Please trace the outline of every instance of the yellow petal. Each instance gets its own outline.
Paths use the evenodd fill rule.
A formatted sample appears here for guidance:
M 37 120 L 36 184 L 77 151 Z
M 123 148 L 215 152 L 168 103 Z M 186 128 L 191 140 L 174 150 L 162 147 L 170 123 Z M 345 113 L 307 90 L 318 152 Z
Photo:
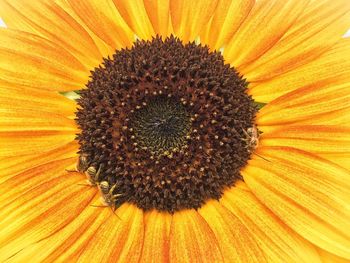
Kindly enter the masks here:
M 182 263 L 187 262 L 223 262 L 222 255 L 218 246 L 218 242 L 215 235 L 206 222 L 195 210 L 182 210 L 174 213 L 171 226 L 170 235 L 170 262 Z
M 155 262 L 153 263 L 162 262 L 169 262 L 169 237 L 171 221 L 172 217 L 169 213 L 165 212 L 161 212 L 154 210 L 145 213 L 145 230 L 143 247 L 142 251 L 142 255 L 139 262 Z
M 284 126 L 276 126 L 270 130 L 265 127 L 262 127 L 263 133 L 260 137 L 259 146 L 287 146 L 297 148 L 309 152 L 314 153 L 343 167 L 349 170 L 350 168 L 350 141 L 349 137 L 350 131 L 350 126 L 330 125 L 300 125 L 296 126 L 292 125 L 288 125 Z
M 58 2 L 50 1 L 38 1 L 2 0 L 0 3 L 0 16 L 5 20 L 8 27 L 40 35 L 50 40 L 63 47 L 76 57 L 85 65 L 91 68 L 97 65 L 101 59 L 101 55 L 96 45 L 91 37 L 85 29 L 58 4 Z
M 218 244 L 225 262 L 243 262 L 241 263 L 250 262 L 267 262 L 265 257 L 249 230 L 244 225 L 239 219 L 226 208 L 216 201 L 208 201 L 199 211 L 200 215 L 204 218 L 214 233 L 218 241 Z
M 266 53 L 258 59 L 250 63 L 240 67 L 239 70 L 249 81 L 253 82 L 265 80 L 269 79 L 310 62 L 314 60 L 333 46 L 343 36 L 350 26 L 350 5 L 348 0 L 339 0 L 335 1 L 329 0 L 322 0 L 318 1 L 312 1 L 297 20 L 290 28 L 286 34 Z M 298 2 L 305 2 L 303 1 L 295 1 Z
M 317 84 L 307 86 L 288 93 L 276 99 L 262 108 L 257 116 L 257 124 L 263 126 L 272 126 L 290 124 L 318 124 L 318 118 L 323 119 L 326 114 L 337 115 L 347 113 L 347 109 L 344 113 L 344 109 L 349 108 L 350 95 L 349 91 L 350 83 L 337 84 L 328 83 L 319 87 Z M 350 116 L 346 115 L 347 116 L 339 116 L 339 118 L 349 118 Z M 334 124 L 330 118 L 328 124 Z
M 30 88 L 19 88 L 21 87 L 6 88 L 0 87 L 0 131 L 1 135 L 0 142 L 0 156 L 10 156 L 39 154 L 56 148 L 64 145 L 74 140 L 75 135 L 78 131 L 75 122 L 70 117 L 74 116 L 76 103 L 56 93 Z
M 255 239 L 265 256 L 268 262 L 292 262 L 299 263 L 303 262 L 307 263 L 312 262 L 320 262 L 318 255 L 314 248 L 312 246 L 284 224 L 254 196 L 250 190 L 246 186 L 242 181 L 230 189 L 225 191 L 223 196 L 220 200 L 220 203 L 227 208 L 241 221 L 248 231 L 250 236 Z
M 40 111 L 33 109 L 4 109 L 0 111 L 0 131 L 8 132 L 11 131 L 30 131 L 34 130 L 41 131 L 70 131 L 76 134 L 77 130 L 74 120 L 69 119 L 59 115 L 48 112 Z
M 138 262 L 141 255 L 144 234 L 143 211 L 131 204 L 123 204 L 116 212 L 117 216 L 111 213 L 110 215 L 91 238 L 84 248 L 79 258 L 79 261 L 84 262 L 110 262 L 116 259 L 120 262 Z
M 348 230 L 350 227 L 350 184 L 349 180 L 350 172 L 337 165 L 319 157 L 303 151 L 288 147 L 260 147 L 259 152 L 267 161 L 260 158 L 253 158 L 248 165 L 242 172 L 245 182 L 255 195 L 284 222 L 295 231 L 303 237 L 323 249 L 342 257 L 350 258 L 350 234 Z
M 327 251 L 320 249 L 318 249 L 318 251 L 323 263 L 349 263 L 350 261 L 350 260 L 345 259 L 337 256 L 333 254 L 327 252 Z
M 12 156 L 40 154 L 48 151 L 52 151 L 57 148 L 65 145 L 73 141 L 78 130 L 74 121 L 52 111 L 56 112 L 58 110 L 53 108 L 55 105 L 55 101 L 51 104 L 45 100 L 34 96 L 32 101 L 26 101 L 33 96 L 29 96 L 27 98 L 13 99 L 0 96 L 0 105 L 4 103 L 0 112 L 1 121 L 0 122 L 0 156 L 7 157 Z M 63 102 L 62 107 L 63 114 L 65 105 Z
M 307 5 L 309 0 L 304 1 L 294 0 L 281 1 L 279 0 L 259 0 L 254 6 L 246 19 L 232 39 L 225 47 L 224 55 L 226 60 L 232 65 L 239 68 L 243 65 L 251 62 L 259 58 L 263 54 L 273 47 L 282 37 L 287 31 Z
M 170 21 L 170 17 L 169 10 L 170 0 L 144 0 L 144 5 L 147 12 L 148 17 L 152 24 L 155 34 L 158 34 L 164 37 L 169 35 L 173 32 L 169 30 Z
M 67 0 L 70 5 L 76 14 L 88 27 L 92 31 L 106 43 L 114 49 L 119 49 L 125 47 L 130 47 L 134 39 L 134 35 L 123 19 L 118 11 L 115 7 L 112 0 L 98 1 L 100 0 L 91 0 L 81 1 Z
M 249 92 L 258 102 L 269 102 L 278 97 L 292 90 L 309 85 L 314 85 L 323 86 L 329 83 L 338 84 L 350 82 L 350 38 L 346 38 L 341 40 L 329 50 L 314 60 L 306 64 L 268 80 L 255 82 L 251 82 L 249 86 Z
M 114 3 L 117 9 L 125 21 L 138 37 L 145 40 L 150 39 L 154 35 L 154 31 L 143 2 L 143 0 L 135 0 L 131 1 L 125 0 L 113 0 Z M 169 12 L 166 8 L 163 12 Z M 152 11 L 155 12 L 155 10 Z
M 172 23 L 173 28 L 175 33 L 179 38 L 185 42 L 194 41 L 196 37 L 200 35 L 200 32 L 203 26 L 205 26 L 213 15 L 217 5 L 219 1 L 215 0 L 203 0 L 199 1 L 177 0 L 170 0 L 170 11 Z
M 291 126 L 288 125 L 284 126 L 279 126 L 273 131 L 264 133 L 261 135 L 260 146 L 287 146 L 296 148 L 317 154 L 328 153 L 330 154 L 335 153 L 342 153 L 344 154 L 350 152 L 350 127 L 344 127 L 333 125 L 315 125 Z
M 13 131 L 31 131 L 35 130 L 40 131 L 71 131 L 73 134 L 77 132 L 75 121 L 67 117 L 73 116 L 76 106 L 74 102 L 58 94 L 50 92 L 26 88 L 4 88 L 0 87 L 0 131 L 10 132 Z
M 240 27 L 247 17 L 255 3 L 255 0 L 224 0 L 219 2 L 214 14 L 210 23 L 204 27 L 203 32 L 201 32 L 201 42 L 209 45 L 213 49 L 219 50 L 223 46 L 228 43 Z
M 305 119 L 298 121 L 298 124 L 303 124 L 310 125 L 308 124 L 317 125 L 347 125 L 349 124 L 348 119 L 349 121 L 350 111 L 350 107 L 344 107 L 346 108 L 339 109 L 332 111 L 327 111 L 323 113 L 317 115 L 315 119 Z
M 65 172 L 64 168 L 75 160 L 69 159 L 54 162 L 35 168 L 21 175 L 27 179 L 21 178 L 14 178 L 7 182 L 1 186 L 2 191 L 1 199 L 6 198 L 1 202 L 0 211 L 0 257 L 2 262 L 29 245 L 46 238 L 70 223 L 74 218 L 82 212 L 90 202 L 96 193 L 95 189 L 87 187 L 82 192 L 82 186 L 76 185 L 83 180 L 80 176 L 73 176 Z M 41 181 L 37 180 L 41 177 Z
M 318 114 L 312 118 L 308 118 L 299 120 L 286 125 L 288 125 L 292 126 L 295 125 L 301 126 L 302 125 L 330 125 L 347 126 L 349 125 L 350 107 L 349 105 L 349 107 L 345 107 L 341 109 L 337 109 L 333 111 L 327 111 L 323 113 Z M 271 131 L 278 129 L 281 126 L 278 124 L 274 126 L 270 125 L 265 125 L 267 126 L 261 125 L 259 126 L 259 130 L 264 131 L 262 132 Z M 259 112 L 258 115 L 259 117 Z
M 346 152 L 348 153 L 327 153 L 317 154 L 324 158 L 330 160 L 335 163 L 345 168 L 350 171 L 350 152 Z
M 31 88 L 22 88 L 14 86 L 10 88 L 5 86 L 0 86 L 0 108 L 3 109 L 19 110 L 23 109 L 28 110 L 33 109 L 45 112 L 50 112 L 55 114 L 64 116 L 69 117 L 74 116 L 77 106 L 76 102 L 66 98 L 62 95 L 44 90 L 35 89 Z
M 47 90 L 63 91 L 81 89 L 88 80 L 89 71 L 72 55 L 52 42 L 38 36 L 23 32 L 7 29 L 0 29 L 0 85 L 23 87 L 30 87 L 41 88 Z

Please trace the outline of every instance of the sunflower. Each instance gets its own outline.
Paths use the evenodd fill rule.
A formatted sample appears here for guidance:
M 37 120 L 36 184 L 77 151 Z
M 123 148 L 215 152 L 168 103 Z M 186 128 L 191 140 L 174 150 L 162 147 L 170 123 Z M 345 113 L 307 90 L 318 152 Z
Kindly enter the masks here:
M 350 262 L 350 143 L 349 108 L 350 40 L 342 37 L 350 25 L 350 5 L 348 0 L 210 0 L 197 1 L 175 0 L 69 0 L 45 1 L 0 0 L 0 16 L 8 27 L 0 30 L 0 185 L 0 260 L 8 262 L 337 262 Z

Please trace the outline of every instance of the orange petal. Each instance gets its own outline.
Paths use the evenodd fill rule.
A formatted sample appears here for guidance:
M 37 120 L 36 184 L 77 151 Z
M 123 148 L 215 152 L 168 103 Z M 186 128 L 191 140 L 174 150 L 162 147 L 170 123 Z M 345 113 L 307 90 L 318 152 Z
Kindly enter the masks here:
M 16 29 L 40 35 L 52 41 L 68 50 L 72 54 L 91 69 L 98 64 L 101 59 L 101 55 L 96 45 L 91 37 L 85 29 L 58 4 L 58 2 L 41 0 L 37 1 L 3 0 L 0 3 L 0 15 L 6 22 L 9 28 Z
M 141 257 L 139 262 L 169 262 L 169 237 L 171 221 L 172 217 L 169 213 L 165 212 L 159 212 L 153 209 L 152 211 L 145 213 L 145 230 L 143 248 Z
M 67 144 L 68 143 L 74 141 L 75 137 L 75 131 L 43 131 L 14 131 L 10 132 L 2 131 L 0 133 L 0 156 L 14 156 L 27 155 L 38 154 L 52 150 Z
M 299 263 L 303 262 L 307 263 L 312 262 L 321 262 L 315 250 L 312 246 L 284 224 L 254 196 L 250 190 L 246 186 L 244 182 L 237 184 L 230 189 L 225 191 L 220 203 L 227 208 L 241 221 L 251 237 L 255 239 L 267 259 L 268 262 L 294 262 Z
M 297 20 L 290 28 L 286 34 L 266 53 L 258 59 L 250 63 L 240 67 L 239 71 L 244 74 L 250 82 L 255 82 L 269 79 L 298 67 L 306 64 L 315 59 L 334 45 L 343 36 L 350 26 L 350 5 L 348 0 L 339 0 L 335 1 L 329 0 L 320 0 L 318 1 L 312 1 Z M 295 1 L 299 3 L 304 1 Z
M 337 255 L 343 257 L 350 259 L 350 234 L 348 230 L 350 227 L 350 184 L 349 180 L 350 172 L 337 165 L 319 157 L 303 151 L 287 147 L 260 147 L 259 152 L 263 157 L 269 160 L 269 162 L 260 158 L 253 158 L 248 165 L 242 172 L 245 182 L 255 195 L 285 223 L 303 237 L 319 247 Z
M 115 213 L 119 216 L 115 216 L 111 213 L 105 221 L 91 238 L 82 251 L 81 255 L 79 256 L 79 260 L 83 262 L 110 262 L 116 259 L 120 262 L 138 262 L 141 255 L 144 234 L 143 211 L 131 204 L 123 204 Z
M 139 38 L 147 40 L 154 36 L 154 31 L 143 2 L 143 0 L 135 0 L 131 1 L 125 0 L 113 0 L 114 4 L 125 21 L 129 26 L 135 33 Z M 163 11 L 168 12 L 166 9 Z M 152 11 L 155 12 L 155 10 Z M 166 6 L 166 1 L 165 4 Z
M 17 199 L 22 202 L 18 197 L 23 194 L 32 192 L 32 194 L 41 195 L 37 192 L 33 194 L 33 190 L 40 185 L 45 185 L 49 181 L 56 181 L 54 182 L 62 181 L 61 177 L 64 176 L 68 178 L 73 178 L 82 180 L 84 177 L 83 175 L 76 173 L 72 173 L 68 174 L 65 170 L 66 167 L 75 163 L 77 158 L 65 158 L 40 164 L 34 167 L 21 171 L 15 175 L 12 176 L 5 181 L 0 184 L 3 190 L 3 194 L 0 197 L 1 202 L 0 207 L 6 208 L 5 207 L 12 204 L 17 205 L 14 201 Z M 44 192 L 47 190 L 42 186 L 41 191 Z M 32 198 L 29 194 L 27 198 Z
M 239 68 L 243 65 L 251 62 L 259 58 L 263 54 L 273 47 L 282 37 L 299 16 L 301 12 L 307 5 L 309 1 L 291 0 L 284 1 L 276 0 L 261 0 L 256 2 L 250 13 L 232 39 L 225 47 L 224 54 L 226 60 L 232 65 Z
M 171 33 L 172 33 L 169 29 L 170 21 L 170 17 L 169 10 L 170 0 L 144 0 L 144 5 L 147 12 L 148 17 L 152 24 L 155 34 L 158 34 L 162 36 L 167 36 Z
M 174 213 L 170 232 L 170 262 L 223 262 L 222 255 L 218 245 L 218 242 L 215 235 L 206 222 L 195 210 L 182 210 Z
M 215 0 L 203 0 L 199 1 L 177 0 L 170 0 L 170 11 L 172 23 L 173 28 L 176 35 L 185 43 L 189 41 L 194 41 L 197 36 L 199 36 L 201 30 L 208 22 L 213 15 L 217 5 L 219 1 Z
M 56 148 L 48 152 L 44 152 L 39 154 L 33 155 L 29 155 L 9 157 L 5 157 L 0 159 L 0 183 L 1 183 L 12 177 L 14 177 L 19 173 L 38 166 L 41 165 L 46 164 L 52 161 L 75 157 L 77 158 L 78 145 L 76 141 L 69 143 L 58 148 Z
M 112 47 L 105 42 L 91 30 L 90 29 L 74 10 L 67 0 L 56 0 L 55 2 L 67 13 L 78 23 L 83 27 L 86 32 L 90 35 L 98 49 L 102 57 L 106 57 L 110 56 L 115 53 L 115 48 Z M 100 59 L 99 64 L 102 60 Z
M 61 229 L 45 238 L 37 242 L 30 244 L 16 254 L 11 258 L 11 262 L 75 262 L 83 250 L 84 247 L 92 236 L 96 233 L 97 229 L 101 226 L 110 214 L 108 209 L 93 209 L 86 207 L 79 215 L 78 213 L 73 220 Z
M 63 91 L 81 89 L 88 80 L 88 71 L 76 58 L 53 42 L 47 40 L 38 36 L 23 32 L 7 29 L 0 29 L 0 85 L 3 84 L 19 87 L 32 87 L 50 90 Z
M 345 109 L 349 108 L 350 92 L 349 94 L 349 83 L 337 84 L 328 83 L 319 87 L 317 84 L 304 87 L 288 93 L 276 99 L 262 108 L 257 116 L 257 123 L 261 126 L 293 124 L 318 124 L 318 118 L 322 119 L 329 114 L 332 115 L 337 115 L 342 114 L 336 120 L 339 118 L 349 119 L 350 115 L 343 116 L 344 113 L 348 113 L 348 110 L 344 111 Z M 333 119 L 329 119 L 328 124 L 332 124 Z
M 132 240 L 133 235 L 143 235 L 143 227 L 138 225 L 142 219 L 142 213 L 140 217 L 139 212 L 134 213 L 128 204 L 126 209 L 125 205 L 119 209 L 119 215 L 114 214 L 109 208 L 102 208 L 86 207 L 83 212 L 76 217 L 73 222 L 63 228 L 47 238 L 29 246 L 19 253 L 14 256 L 14 260 L 22 261 L 30 257 L 47 262 L 74 262 L 78 261 L 99 262 L 110 262 L 117 258 L 123 260 L 120 262 L 134 262 L 139 257 L 140 245 L 143 241 L 138 238 Z M 121 242 L 122 245 L 125 241 L 125 247 L 116 245 L 114 242 Z M 130 216 L 130 212 L 136 217 L 135 222 Z M 114 240 L 108 244 L 105 240 L 105 236 L 108 240 L 112 239 Z M 88 255 L 91 255 L 91 250 L 95 251 L 89 259 Z M 130 256 L 134 249 L 136 253 Z M 96 197 L 92 203 L 98 201 Z M 98 236 L 97 242 L 92 242 L 96 240 L 96 236 Z M 126 215 L 122 215 L 126 210 Z M 107 231 L 112 229 L 112 233 Z M 115 254 L 121 252 L 121 255 Z M 114 235 L 117 230 L 118 234 Z M 115 239 L 119 235 L 119 239 Z M 100 254 L 103 250 L 104 254 Z M 124 259 L 128 256 L 128 260 Z M 128 237 L 128 230 L 130 235 Z M 111 246 L 106 245 L 111 244 Z
M 81 213 L 91 201 L 96 191 L 92 188 L 85 188 L 83 192 L 81 186 L 76 185 L 82 181 L 81 177 L 68 174 L 64 171 L 64 167 L 74 161 L 69 159 L 54 162 L 39 167 L 23 174 L 28 180 L 16 185 L 10 185 L 19 180 L 13 179 L 5 185 L 1 187 L 3 190 L 1 197 L 15 198 L 10 202 L 2 201 L 0 211 L 0 257 L 3 261 L 9 258 L 28 246 L 46 238 L 67 225 Z M 43 180 L 35 184 L 31 180 L 34 175 L 34 181 L 40 176 Z M 17 188 L 21 188 L 16 195 Z M 31 185 L 28 189 L 25 185 Z
M 218 5 L 212 18 L 210 23 L 204 27 L 203 32 L 201 32 L 201 42 L 209 45 L 213 49 L 219 50 L 223 46 L 229 42 L 229 41 L 240 27 L 247 17 L 255 3 L 255 0 L 222 0 L 224 1 L 219 1 Z
M 243 262 L 241 263 L 250 262 L 267 262 L 265 257 L 254 238 L 252 238 L 252 234 L 237 217 L 226 208 L 216 201 L 208 201 L 199 211 L 200 215 L 205 219 L 214 233 L 218 241 L 218 244 L 225 262 Z
M 350 82 L 350 38 L 346 38 L 341 40 L 329 50 L 316 59 L 308 63 L 286 73 L 265 81 L 261 81 L 250 83 L 249 89 L 249 93 L 253 95 L 254 99 L 260 102 L 269 102 L 278 97 L 292 90 L 309 85 L 314 85 L 323 86 L 329 83 L 338 84 Z
M 102 210 L 100 209 L 93 209 L 87 207 L 72 223 L 53 235 L 47 239 L 35 244 L 22 252 L 24 252 L 23 258 L 30 258 L 31 256 L 38 257 L 38 251 L 44 250 L 40 256 L 41 258 L 45 257 L 45 262 L 77 262 L 82 254 L 84 253 L 85 248 L 97 231 L 105 222 L 110 217 L 114 215 L 106 208 Z M 17 256 L 21 259 L 22 257 L 21 253 Z M 24 253 L 29 252 L 28 256 Z
M 121 16 L 111 0 L 100 1 L 98 0 L 91 0 L 81 1 L 67 0 L 70 5 L 76 14 L 88 27 L 92 31 L 106 43 L 111 46 L 113 50 L 118 49 L 125 47 L 130 47 L 134 39 L 134 34 L 129 28 Z

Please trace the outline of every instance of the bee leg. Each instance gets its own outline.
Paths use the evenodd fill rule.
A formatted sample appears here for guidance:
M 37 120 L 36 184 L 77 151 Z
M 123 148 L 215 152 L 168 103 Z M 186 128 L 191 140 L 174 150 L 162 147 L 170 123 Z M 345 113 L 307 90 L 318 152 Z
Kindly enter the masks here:
M 110 206 L 98 205 L 90 205 L 90 206 L 98 208 L 105 208 Z M 121 219 L 115 212 L 116 209 L 114 205 L 113 207 L 110 207 L 114 215 L 117 216 L 121 221 Z
M 96 173 L 95 177 L 95 181 L 98 181 L 101 171 L 101 167 L 102 168 L 100 164 L 98 171 Z
M 256 153 L 252 153 L 254 154 L 261 158 L 262 159 L 266 161 L 271 162 L 271 161 L 267 159 Z
M 65 169 L 67 172 L 79 172 L 77 170 Z
M 101 196 L 100 198 L 100 202 L 105 206 L 103 207 L 109 207 L 109 204 L 104 197 Z
M 242 128 L 243 133 L 245 134 L 247 138 L 250 138 L 251 137 L 247 131 Z
M 109 194 L 112 194 L 115 188 L 116 188 L 116 184 L 112 186 L 109 191 Z
M 76 185 L 79 185 L 91 187 L 95 186 L 96 185 L 92 183 L 88 180 L 85 181 L 88 183 L 84 184 L 80 184 L 80 183 Z
M 121 221 L 121 219 L 116 212 L 115 212 L 117 208 L 115 207 L 117 206 L 113 206 L 112 208 L 111 206 L 111 209 L 114 215 L 118 217 L 118 219 L 120 219 Z

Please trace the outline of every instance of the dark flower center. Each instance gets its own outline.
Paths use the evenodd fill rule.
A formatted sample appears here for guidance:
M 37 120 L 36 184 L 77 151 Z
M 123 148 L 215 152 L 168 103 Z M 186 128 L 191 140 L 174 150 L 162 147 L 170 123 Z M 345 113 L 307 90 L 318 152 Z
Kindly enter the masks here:
M 149 103 L 143 102 L 144 104 L 131 115 L 131 126 L 135 135 L 136 142 L 144 149 L 148 149 L 152 155 L 158 154 L 156 155 L 168 154 L 174 151 L 177 151 L 185 145 L 186 141 L 186 136 L 189 135 L 191 127 L 191 122 L 190 115 L 182 103 L 166 96 L 158 96 L 148 102 Z
M 80 153 L 84 160 L 85 167 L 80 170 L 85 172 L 89 166 L 88 178 L 100 171 L 94 179 L 103 194 L 109 193 L 108 205 L 117 206 L 124 202 L 130 202 L 145 210 L 154 208 L 159 210 L 171 212 L 187 208 L 199 208 L 209 199 L 219 199 L 225 188 L 232 186 L 237 180 L 241 179 L 240 170 L 246 163 L 250 156 L 251 150 L 247 131 L 251 131 L 254 126 L 254 118 L 257 110 L 251 97 L 246 94 L 247 82 L 241 78 L 235 70 L 225 63 L 220 53 L 209 51 L 207 47 L 190 43 L 185 45 L 173 36 L 164 40 L 158 37 L 150 41 L 137 41 L 132 48 L 118 51 L 110 58 L 105 59 L 103 64 L 94 70 L 85 90 L 80 91 L 79 108 L 77 114 L 77 122 L 81 129 L 78 139 L 80 144 Z

